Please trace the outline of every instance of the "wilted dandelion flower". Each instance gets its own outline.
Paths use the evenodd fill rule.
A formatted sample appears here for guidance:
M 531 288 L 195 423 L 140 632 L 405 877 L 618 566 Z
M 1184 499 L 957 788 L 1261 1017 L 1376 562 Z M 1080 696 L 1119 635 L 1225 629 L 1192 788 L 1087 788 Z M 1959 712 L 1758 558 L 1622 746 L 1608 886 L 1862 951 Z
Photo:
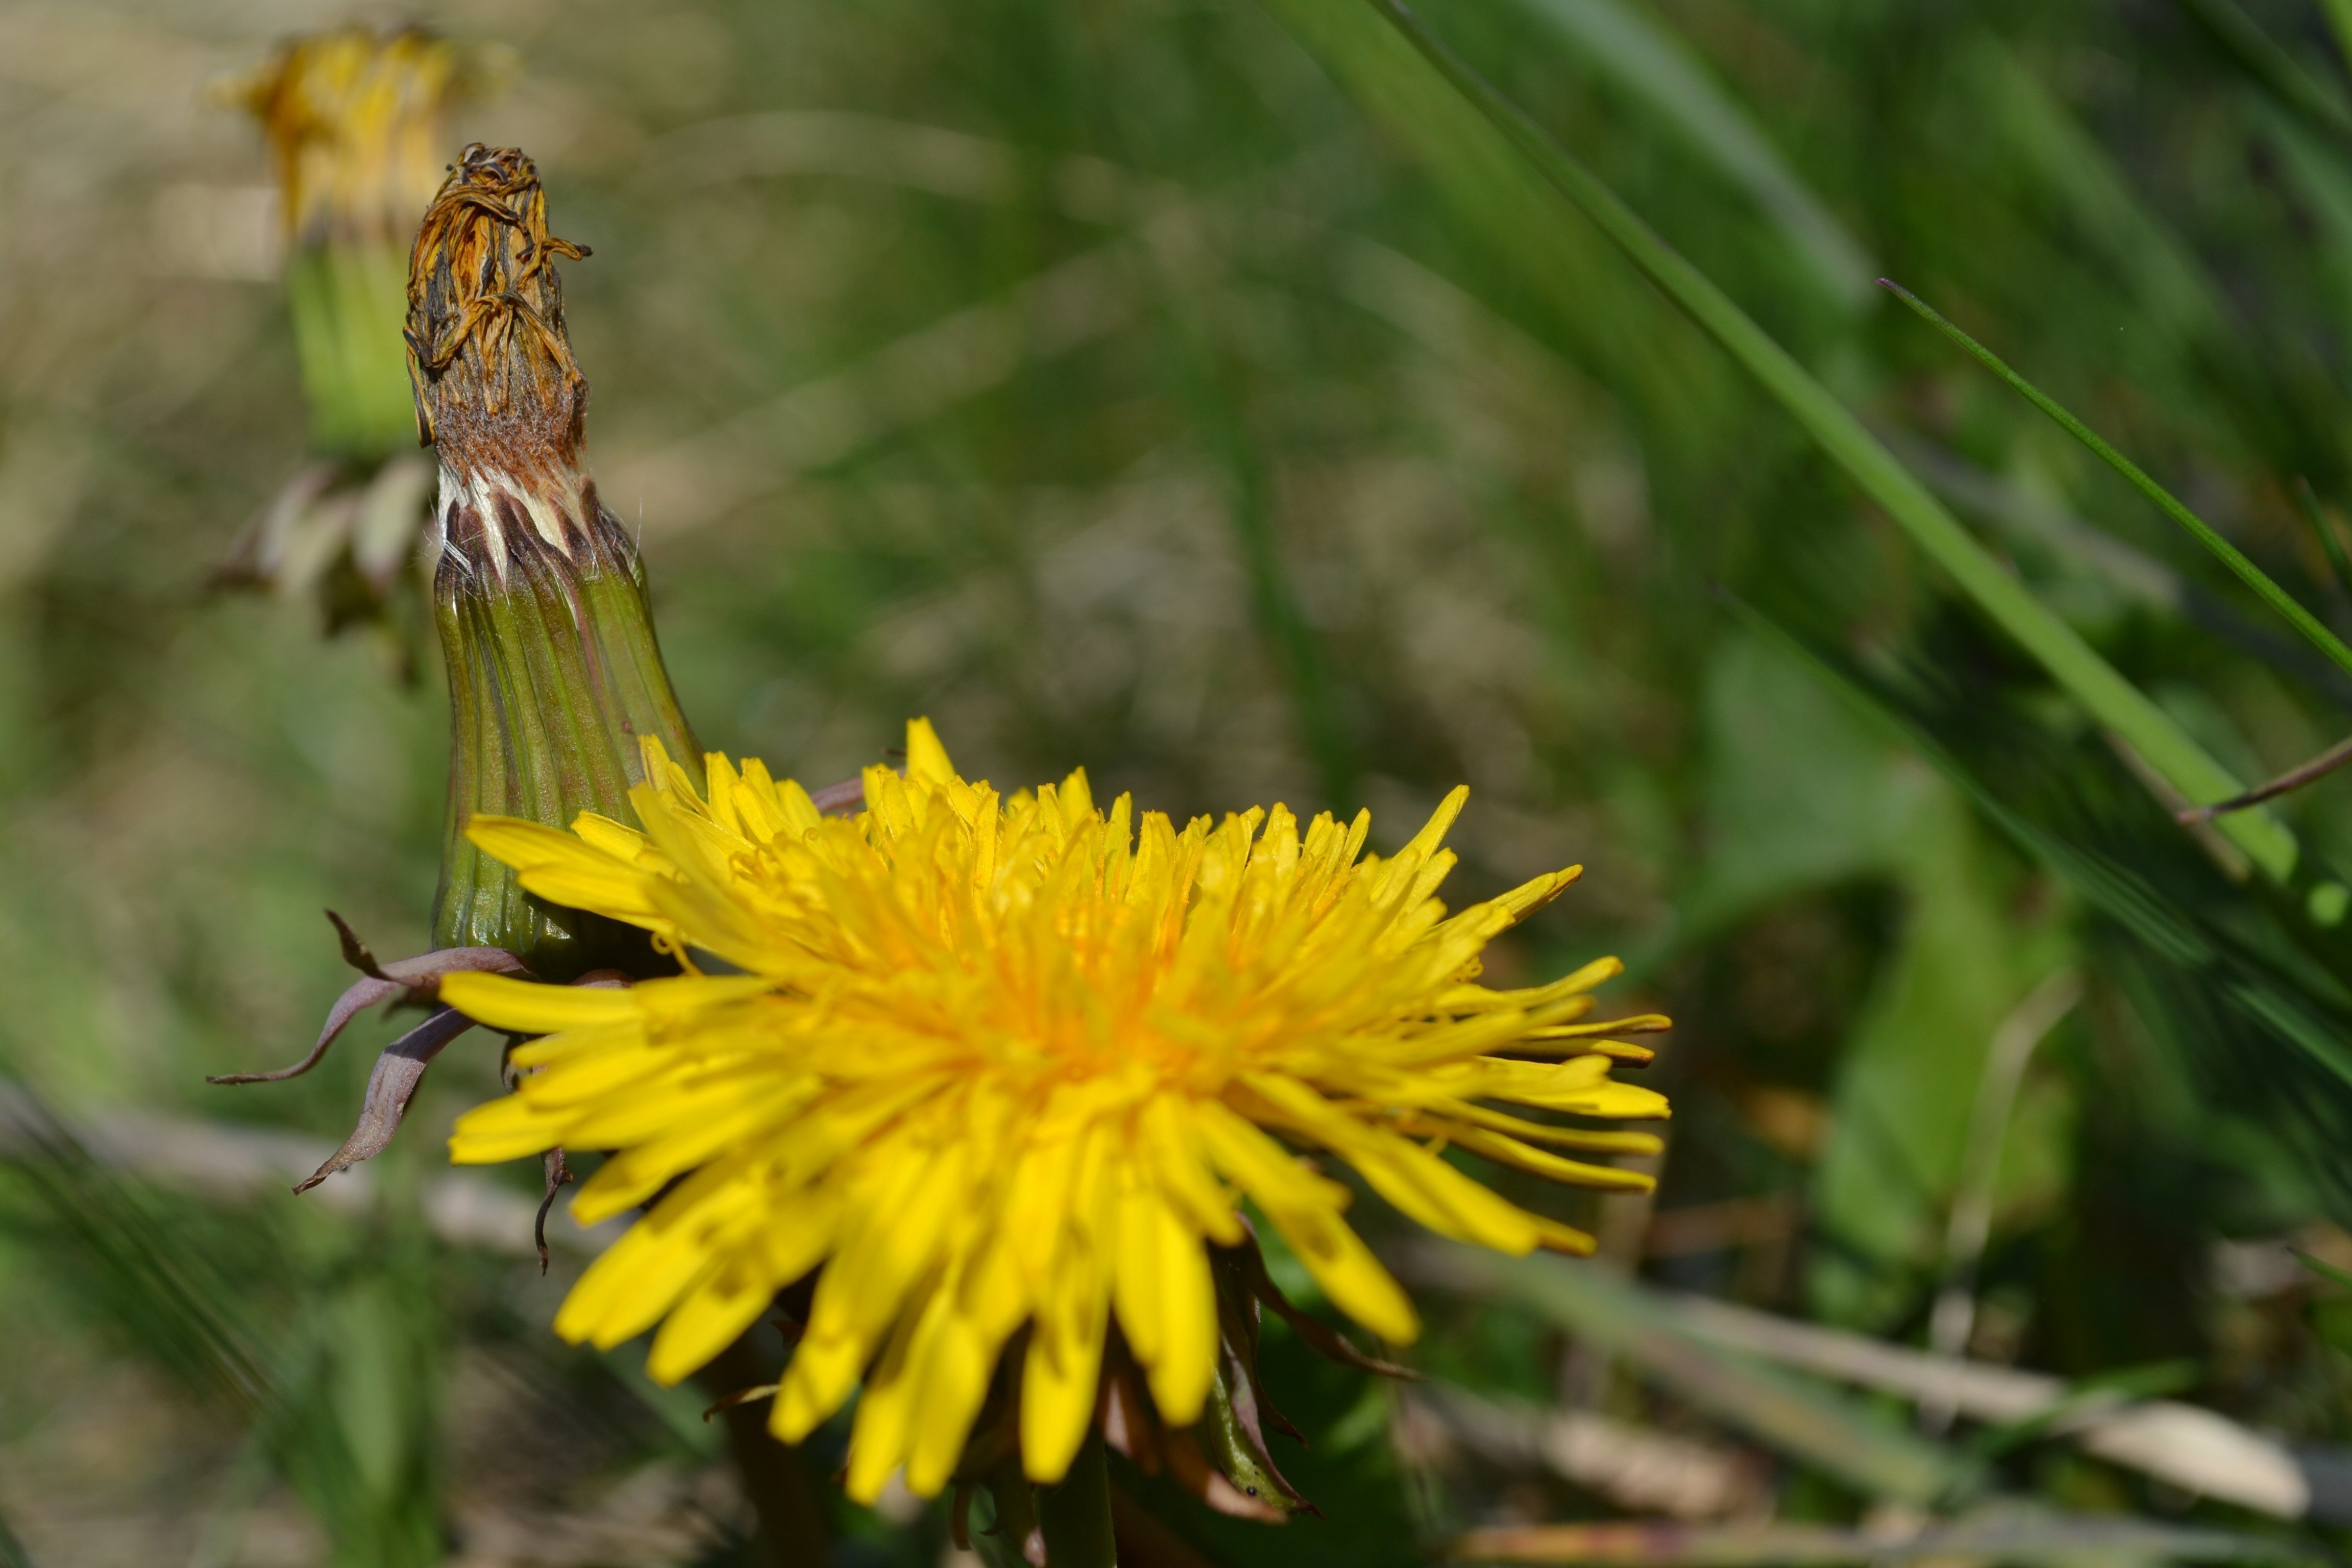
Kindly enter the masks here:
M 645 830 L 583 814 L 570 835 L 524 821 L 475 817 L 470 833 L 538 896 L 646 928 L 689 972 L 623 989 L 562 988 L 487 975 L 449 975 L 442 999 L 487 1025 L 547 1037 L 516 1049 L 520 1089 L 464 1117 L 452 1143 L 459 1162 L 499 1162 L 561 1145 L 614 1151 L 573 1205 L 590 1222 L 659 1200 L 577 1283 L 556 1321 L 563 1335 L 609 1347 L 658 1323 L 650 1370 L 675 1382 L 728 1346 L 786 1288 L 823 1266 L 771 1419 L 779 1437 L 801 1439 L 866 1384 L 854 1425 L 848 1489 L 870 1500 L 900 1465 L 913 1491 L 931 1496 L 952 1477 L 1001 1356 L 1018 1344 L 1019 1452 L 1031 1480 L 1060 1479 L 1095 1421 L 1106 1340 L 1113 1323 L 1171 1426 L 1199 1418 L 1214 1378 L 1220 1335 L 1210 1249 L 1244 1243 L 1244 1198 L 1276 1228 L 1341 1310 L 1386 1341 L 1415 1337 L 1413 1306 L 1344 1217 L 1351 1191 L 1293 1149 L 1335 1157 L 1409 1217 L 1443 1235 L 1513 1253 L 1591 1250 L 1586 1235 L 1512 1205 L 1442 1157 L 1449 1146 L 1573 1184 L 1630 1190 L 1650 1178 L 1552 1151 L 1655 1149 L 1655 1140 L 1528 1120 L 1524 1109 L 1621 1120 L 1664 1117 L 1659 1094 L 1611 1080 L 1611 1058 L 1649 1054 L 1605 1037 L 1665 1021 L 1580 1022 L 1613 959 L 1528 991 L 1476 984 L 1483 947 L 1575 880 L 1566 869 L 1448 916 L 1433 894 L 1455 860 L 1439 843 L 1467 796 L 1458 789 L 1395 857 L 1363 855 L 1370 816 L 1301 824 L 1283 806 L 1181 826 L 1121 797 L 1104 814 L 1082 774 L 1009 798 L 957 774 L 928 722 L 915 722 L 904 775 L 868 769 L 860 816 L 825 818 L 798 784 L 709 757 L 707 797 L 654 747 L 634 802 Z
M 461 831 L 475 814 L 529 815 L 557 824 L 588 810 L 625 818 L 644 757 L 638 739 L 657 736 L 689 759 L 699 755 L 660 656 L 639 555 L 628 533 L 598 500 L 584 451 L 588 384 L 570 348 L 557 259 L 588 252 L 548 232 L 545 196 L 533 164 L 518 148 L 466 147 L 415 225 L 402 287 L 404 418 L 433 443 L 439 478 L 429 532 L 433 600 L 451 710 L 450 772 L 442 876 L 433 915 L 434 952 L 383 965 L 345 929 L 344 954 L 363 974 L 335 1005 L 308 1055 L 285 1069 L 219 1076 L 223 1084 L 278 1080 L 310 1071 L 359 1010 L 399 996 L 432 1004 L 435 977 L 454 968 L 488 967 L 561 982 L 603 967 L 668 971 L 641 933 L 525 896 L 509 868 L 484 857 Z M 308 1187 L 386 1147 L 430 1061 L 471 1022 L 439 1005 L 379 1057 L 354 1132 L 304 1185 Z M 550 1160 L 550 1191 L 564 1178 L 560 1159 Z

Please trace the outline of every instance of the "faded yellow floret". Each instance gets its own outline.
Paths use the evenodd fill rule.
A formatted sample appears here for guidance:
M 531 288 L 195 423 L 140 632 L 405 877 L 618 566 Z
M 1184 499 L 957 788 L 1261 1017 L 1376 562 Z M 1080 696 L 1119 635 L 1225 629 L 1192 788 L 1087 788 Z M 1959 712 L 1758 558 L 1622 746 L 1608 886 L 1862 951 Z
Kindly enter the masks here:
M 331 237 L 394 241 L 403 251 L 439 184 L 450 153 L 442 128 L 445 110 L 454 100 L 478 89 L 493 58 L 413 27 L 383 32 L 350 26 L 291 40 L 264 67 L 226 89 L 264 124 L 283 207 L 281 216 L 289 240 L 300 247 Z
M 476 818 L 470 836 L 541 897 L 639 924 L 681 956 L 708 952 L 739 971 L 586 990 L 464 973 L 444 982 L 445 999 L 489 1026 L 546 1036 L 517 1049 L 520 1089 L 462 1118 L 451 1146 L 459 1162 L 499 1162 L 561 1146 L 614 1151 L 572 1205 L 584 1223 L 625 1212 L 680 1181 L 581 1279 L 556 1320 L 562 1334 L 608 1348 L 659 1323 L 649 1367 L 665 1383 L 691 1373 L 757 1319 L 778 1290 L 823 1265 L 808 1321 L 772 1408 L 777 1436 L 801 1439 L 866 1383 L 853 1428 L 848 1489 L 870 1500 L 897 1468 L 919 1496 L 949 1480 L 1007 1341 L 1028 1326 L 1019 1374 L 1022 1458 L 1033 1479 L 1059 1479 L 1092 1424 L 1104 1339 L 1113 1318 L 1171 1424 L 1200 1416 L 1219 1342 L 1208 1247 L 1243 1242 L 1246 1196 L 1345 1313 L 1388 1342 L 1415 1337 L 1413 1307 L 1343 1217 L 1351 1193 L 1293 1151 L 1325 1151 L 1411 1218 L 1442 1235 L 1507 1251 L 1591 1249 L 1587 1236 L 1512 1205 L 1441 1157 L 1448 1145 L 1569 1183 L 1634 1190 L 1649 1178 L 1539 1148 L 1654 1152 L 1652 1137 L 1537 1122 L 1491 1103 L 1615 1120 L 1665 1117 L 1659 1094 L 1610 1079 L 1611 1056 L 1647 1055 L 1606 1035 L 1664 1026 L 1658 1017 L 1580 1023 L 1613 959 L 1535 989 L 1496 992 L 1474 984 L 1483 946 L 1576 879 L 1572 868 L 1448 916 L 1433 894 L 1455 861 L 1439 844 L 1467 796 L 1458 789 L 1396 856 L 1363 855 L 1370 816 L 1301 824 L 1283 806 L 1178 827 L 1164 815 L 1095 806 L 1084 773 L 1010 798 L 957 775 L 927 721 L 909 725 L 906 774 L 868 769 L 862 815 L 824 819 L 800 785 L 711 755 L 707 801 L 654 745 L 635 803 L 644 832 L 583 814 L 571 834 L 510 819 Z

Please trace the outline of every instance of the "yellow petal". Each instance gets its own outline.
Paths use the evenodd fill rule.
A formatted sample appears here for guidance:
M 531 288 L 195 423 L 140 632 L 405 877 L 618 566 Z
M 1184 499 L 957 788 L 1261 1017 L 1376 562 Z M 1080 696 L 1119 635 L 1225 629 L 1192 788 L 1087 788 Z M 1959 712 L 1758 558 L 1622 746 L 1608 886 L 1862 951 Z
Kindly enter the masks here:
M 928 718 L 909 720 L 906 732 L 907 776 L 940 785 L 956 782 L 957 775 L 945 749 Z
M 1155 1239 L 1160 1255 L 1157 1272 L 1160 1286 L 1161 1341 L 1157 1355 L 1146 1370 L 1154 1399 L 1170 1425 L 1186 1426 L 1198 1418 L 1211 1385 L 1220 1338 L 1213 1281 L 1202 1239 L 1163 1205 L 1159 1208 Z
M 717 1093 L 738 1102 L 715 1104 L 676 1131 L 646 1138 L 608 1158 L 585 1183 L 572 1206 L 583 1224 L 593 1224 L 641 1204 L 675 1177 L 699 1165 L 722 1152 L 746 1142 L 755 1130 L 783 1120 L 814 1086 L 788 1082 L 747 1095 L 740 1086 L 721 1085 Z
M 573 1342 L 588 1341 L 605 1351 L 653 1326 L 713 1263 L 698 1227 L 677 1226 L 661 1227 L 642 1220 L 590 1266 L 568 1295 L 553 1323 L 558 1335 Z
M 1063 1284 L 1063 1300 L 1052 1320 L 1041 1320 L 1024 1362 L 1020 1418 L 1022 1456 L 1025 1476 L 1040 1485 L 1061 1481 L 1093 1424 L 1107 1315 L 1106 1304 L 1090 1276 Z
M 1160 1218 L 1163 1207 L 1156 1193 L 1142 1185 L 1140 1178 L 1129 1174 L 1123 1191 L 1116 1237 L 1116 1262 L 1112 1277 L 1112 1300 L 1127 1342 L 1137 1361 L 1148 1369 L 1161 1360 L 1166 1343 L 1167 1287 L 1162 1276 L 1163 1256 L 1160 1246 Z
M 541 1108 L 513 1095 L 468 1110 L 458 1118 L 450 1139 L 450 1158 L 456 1163 L 494 1163 L 538 1153 L 562 1143 L 570 1114 Z
M 1646 1173 L 1564 1159 L 1492 1131 L 1464 1127 L 1455 1131 L 1455 1140 L 1465 1150 L 1567 1184 L 1613 1191 L 1647 1192 L 1655 1188 L 1655 1178 Z
M 1192 1121 L 1210 1155 L 1228 1176 L 1269 1210 L 1328 1210 L 1335 1212 L 1347 1205 L 1349 1190 L 1308 1171 L 1252 1122 L 1218 1101 L 1202 1101 L 1193 1110 Z
M 640 927 L 656 927 L 663 923 L 654 896 L 654 879 L 633 869 L 562 864 L 536 867 L 518 873 L 524 889 L 551 903 L 587 910 Z
M 773 1299 L 776 1287 L 749 1252 L 738 1252 L 706 1277 L 671 1310 L 656 1335 L 646 1362 L 647 1373 L 657 1383 L 670 1386 L 697 1370 L 726 1348 L 759 1318 Z
M 1539 1235 L 1532 1217 L 1429 1152 L 1402 1138 L 1384 1137 L 1343 1152 L 1343 1156 L 1386 1199 L 1409 1216 L 1438 1234 L 1517 1256 L 1533 1250 Z
M 1383 1340 L 1401 1344 L 1412 1342 L 1419 1333 L 1418 1315 L 1400 1286 L 1344 1221 L 1335 1214 L 1303 1211 L 1278 1214 L 1269 1209 L 1267 1217 L 1332 1301 L 1349 1317 Z
M 805 1336 L 793 1352 L 772 1409 L 770 1429 L 780 1440 L 789 1444 L 798 1444 L 839 1408 L 856 1384 L 866 1357 L 864 1342 L 842 1338 L 820 1339 Z
M 913 1414 L 914 1436 L 906 1465 L 906 1485 L 917 1497 L 935 1497 L 950 1478 L 961 1457 L 971 1425 L 987 1394 L 992 1372 L 1002 1341 L 973 1320 L 953 1313 L 940 1324 L 919 1364 L 918 1405 Z
M 633 1016 L 613 1025 L 571 1027 L 556 1035 L 541 1037 L 516 1047 L 509 1055 L 509 1063 L 519 1068 L 532 1068 L 567 1061 L 582 1061 L 606 1054 L 644 1048 L 646 1037 L 642 1019 Z
M 516 869 L 527 869 L 540 865 L 583 860 L 593 857 L 604 858 L 572 835 L 535 821 L 489 814 L 475 814 L 467 820 L 465 837 L 486 854 Z
M 440 1000 L 479 1023 L 520 1033 L 547 1034 L 572 1027 L 620 1023 L 635 1016 L 639 1005 L 630 990 L 545 984 L 484 973 L 462 973 L 445 976 L 439 984 Z
M 870 1506 L 880 1495 L 891 1474 L 900 1467 L 909 1435 L 911 1408 L 920 1390 L 908 1364 L 929 1319 L 944 1313 L 944 1292 L 934 1286 L 928 1298 L 904 1315 L 880 1357 L 868 1373 L 853 1425 L 845 1489 L 853 1500 Z
M 572 830 L 584 845 L 625 865 L 645 868 L 646 858 L 651 852 L 650 842 L 642 831 L 600 814 L 583 811 L 572 820 Z
M 1231 1196 L 1220 1186 L 1202 1158 L 1190 1104 L 1172 1096 L 1161 1096 L 1146 1108 L 1140 1126 L 1144 1157 L 1168 1201 L 1174 1205 L 1195 1228 L 1221 1246 L 1240 1245 L 1244 1233 Z
M 1303 1170 L 1261 1131 L 1224 1107 L 1204 1103 L 1198 1119 L 1213 1157 L 1247 1190 L 1336 1305 L 1381 1338 L 1402 1344 L 1418 1336 L 1418 1319 L 1403 1291 L 1339 1215 L 1348 1190 Z
M 952 1148 L 924 1156 L 905 1157 L 881 1165 L 878 1176 L 861 1183 L 855 1193 L 853 1215 L 837 1253 L 821 1280 L 812 1308 L 809 1335 L 870 1345 L 879 1340 L 912 1284 L 933 1260 L 940 1237 L 970 1196 L 963 1177 L 963 1150 Z

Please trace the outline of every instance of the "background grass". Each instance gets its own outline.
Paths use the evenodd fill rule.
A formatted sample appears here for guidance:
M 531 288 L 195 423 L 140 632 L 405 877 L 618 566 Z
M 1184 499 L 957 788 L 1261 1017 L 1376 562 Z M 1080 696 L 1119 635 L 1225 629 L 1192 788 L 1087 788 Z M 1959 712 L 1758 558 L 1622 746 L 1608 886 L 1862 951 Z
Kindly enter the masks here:
M 705 742 L 821 783 L 848 775 L 927 712 L 970 773 L 1027 782 L 1073 766 L 1170 812 L 1369 805 L 1391 844 L 1456 780 L 1472 784 L 1456 900 L 1580 860 L 1585 881 L 1496 955 L 1507 982 L 1617 951 L 1633 966 L 1616 1000 L 1677 1018 L 1650 1080 L 1677 1105 L 1657 1206 L 1582 1207 L 1619 1269 L 1867 1334 L 1925 1344 L 1989 1049 L 2036 988 L 2068 972 L 2082 995 L 2030 1060 L 1996 1168 L 1971 1352 L 2072 1378 L 2185 1361 L 2185 1396 L 2303 1444 L 2347 1439 L 2347 1300 L 2282 1245 L 2349 1263 L 2352 1014 L 2336 930 L 2181 828 L 2098 728 L 1858 493 L 1774 403 L 1355 0 L 565 5 L 504 0 L 422 14 L 519 55 L 516 84 L 457 127 L 540 160 L 556 231 L 596 249 L 566 273 L 601 490 L 642 537 L 677 688 Z M 291 339 L 261 240 L 257 137 L 204 89 L 338 7 L 9 0 L 0 25 L 0 1053 L 100 1156 L 19 1135 L 0 1194 L 1 1562 L 696 1562 L 741 1552 L 726 1470 L 695 1406 L 545 1333 L 563 1280 L 428 1222 L 446 1121 L 496 1088 L 485 1048 L 454 1050 L 356 1207 L 121 1169 L 156 1126 L 339 1136 L 374 1035 L 302 1083 L 223 1092 L 201 1078 L 289 1060 L 344 978 L 320 906 L 338 908 L 385 954 L 422 946 L 437 851 L 445 715 L 430 656 L 411 685 L 382 634 L 323 641 L 303 605 L 207 595 L 205 574 L 305 450 Z M 2352 721 L 2352 687 L 2167 518 L 1870 280 L 1895 276 L 2128 453 L 2340 634 L 2352 627 L 2342 510 L 2352 503 L 2352 88 L 2324 9 L 2301 3 L 1432 0 L 1423 19 L 1862 417 L 2058 616 L 2227 769 L 2251 783 L 2323 750 Z M 1415 1561 L 1462 1525 L 1643 1511 L 1623 1496 L 1440 1440 L 1270 1329 L 1275 1386 L 1318 1443 L 1294 1477 L 1336 1517 L 1269 1531 L 1164 1511 L 1214 1560 Z M 1753 1466 L 1755 1504 L 1787 1518 L 1860 1518 L 1872 1488 L 1697 1406 L 1529 1308 L 1435 1296 L 1422 1363 L 1457 1384 L 1698 1440 Z M 2065 1507 L 2259 1523 L 2043 1439 L 2000 1457 L 1986 1485 Z M 934 1561 L 937 1514 L 835 1509 L 844 1562 Z M 2334 780 L 2280 807 L 2314 863 L 2352 863 L 2352 797 Z

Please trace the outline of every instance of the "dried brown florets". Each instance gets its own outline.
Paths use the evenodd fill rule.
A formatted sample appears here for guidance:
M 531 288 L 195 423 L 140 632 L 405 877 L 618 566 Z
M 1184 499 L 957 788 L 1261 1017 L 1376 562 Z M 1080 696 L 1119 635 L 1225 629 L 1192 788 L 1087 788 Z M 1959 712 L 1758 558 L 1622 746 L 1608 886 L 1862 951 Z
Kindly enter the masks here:
M 577 466 L 590 388 L 569 347 L 555 258 L 584 258 L 591 251 L 547 232 L 544 196 L 535 166 L 520 151 L 467 146 L 424 217 L 411 256 L 405 337 L 421 440 L 437 446 L 444 463 L 464 477 L 486 468 L 521 477 L 537 470 L 570 471 Z

